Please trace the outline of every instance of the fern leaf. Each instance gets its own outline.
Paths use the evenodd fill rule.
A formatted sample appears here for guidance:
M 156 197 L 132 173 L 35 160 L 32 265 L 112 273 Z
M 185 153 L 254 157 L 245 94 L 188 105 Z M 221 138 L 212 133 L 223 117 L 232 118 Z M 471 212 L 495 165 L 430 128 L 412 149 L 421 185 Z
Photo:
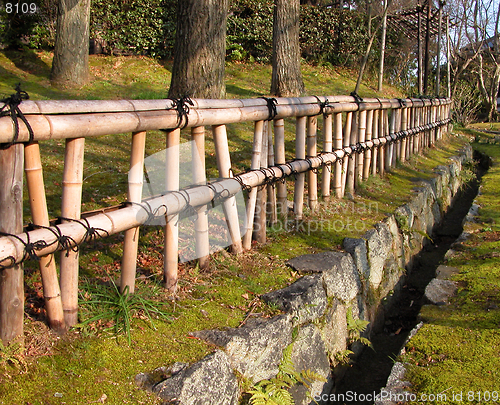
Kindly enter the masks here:
M 310 369 L 307 369 L 302 371 L 300 375 L 303 383 L 304 383 L 304 381 L 311 383 L 312 383 L 316 381 L 327 382 L 326 378 L 321 375 L 318 373 Z
M 361 343 L 369 347 L 373 348 L 371 341 L 369 339 L 362 337 L 360 337 L 359 340 Z

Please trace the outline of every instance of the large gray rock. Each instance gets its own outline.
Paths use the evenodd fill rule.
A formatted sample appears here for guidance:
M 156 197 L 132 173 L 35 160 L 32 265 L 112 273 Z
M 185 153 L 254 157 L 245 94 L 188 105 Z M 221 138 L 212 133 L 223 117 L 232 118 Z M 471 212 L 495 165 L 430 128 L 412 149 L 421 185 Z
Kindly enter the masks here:
M 459 189 L 461 185 L 460 172 L 461 174 L 462 167 L 461 163 L 457 157 L 452 157 L 451 159 L 451 163 L 449 164 L 450 176 L 450 184 L 449 184 L 451 191 L 454 194 L 452 195 L 456 194 Z
M 315 397 L 322 396 L 322 394 L 328 394 L 331 390 L 333 383 L 332 375 L 329 361 L 325 345 L 318 328 L 315 325 L 311 324 L 299 329 L 298 335 L 294 343 L 292 351 L 292 361 L 297 372 L 301 372 L 307 370 L 313 371 L 323 378 L 327 382 L 318 380 L 311 382 L 309 388 L 301 384 L 293 386 L 290 390 L 296 405 L 310 405 L 321 402 L 312 400 Z
M 314 254 L 307 254 L 295 257 L 287 261 L 286 264 L 296 271 L 307 273 L 321 273 L 329 269 L 330 267 L 329 261 L 333 252 L 328 251 Z
M 261 298 L 264 302 L 276 305 L 282 310 L 291 314 L 294 320 L 294 324 L 300 324 L 312 321 L 323 316 L 327 305 L 327 298 L 324 287 L 321 274 L 316 274 L 312 275 L 306 275 L 287 287 L 262 295 Z
M 223 351 L 216 351 L 193 365 L 181 367 L 168 378 L 152 387 L 152 392 L 156 393 L 161 399 L 165 401 L 164 404 L 181 405 L 230 405 L 237 404 L 239 396 L 239 389 L 237 379 L 230 366 L 228 357 Z
M 327 296 L 336 298 L 346 303 L 350 302 L 361 292 L 361 284 L 358 272 L 350 253 L 331 252 L 330 257 L 328 261 L 329 269 L 323 272 L 323 281 Z
M 449 266 L 443 265 L 439 265 L 437 269 L 436 270 L 436 278 L 439 279 L 444 280 L 448 279 L 452 276 L 459 273 L 460 269 L 456 267 Z
M 347 311 L 346 306 L 342 304 L 339 300 L 333 298 L 331 305 L 328 309 L 325 317 L 325 321 L 323 325 L 322 333 L 327 351 L 330 357 L 330 362 L 335 366 L 338 362 L 335 355 L 347 349 L 348 332 L 347 329 Z
M 352 257 L 348 254 L 340 252 L 321 252 L 323 253 L 300 256 L 287 262 L 288 265 L 299 271 L 313 271 L 323 274 L 323 281 L 326 291 L 327 297 L 335 297 L 343 301 L 348 302 L 352 300 L 359 292 L 361 286 L 359 276 L 353 261 Z
M 368 261 L 366 242 L 364 239 L 356 238 L 350 238 L 346 237 L 343 242 L 343 246 L 346 251 L 351 254 L 359 274 L 360 278 L 363 283 L 369 279 L 370 271 L 370 267 Z
M 446 303 L 450 297 L 456 293 L 457 289 L 456 283 L 450 280 L 443 280 L 434 278 L 426 287 L 424 296 L 427 300 L 436 305 L 441 305 Z
M 370 266 L 370 274 L 369 278 L 370 288 L 377 289 L 381 282 L 384 274 L 384 266 L 392 245 L 392 238 L 387 225 L 379 227 L 379 229 L 372 229 L 366 232 L 362 237 L 367 241 L 368 259 Z
M 391 252 L 393 256 L 395 261 L 400 268 L 404 268 L 406 263 L 405 262 L 405 254 L 403 238 L 397 223 L 394 214 L 383 220 L 382 224 L 386 224 L 388 229 L 392 239 Z M 376 223 L 375 227 L 378 231 L 381 225 L 377 224 Z
M 291 315 L 287 314 L 268 319 L 256 319 L 249 321 L 243 328 L 230 328 L 226 330 L 206 330 L 193 333 L 191 334 L 225 349 L 231 366 L 245 377 L 250 379 L 254 382 L 274 377 L 278 372 L 278 367 L 282 357 L 282 351 L 292 342 L 292 328 Z

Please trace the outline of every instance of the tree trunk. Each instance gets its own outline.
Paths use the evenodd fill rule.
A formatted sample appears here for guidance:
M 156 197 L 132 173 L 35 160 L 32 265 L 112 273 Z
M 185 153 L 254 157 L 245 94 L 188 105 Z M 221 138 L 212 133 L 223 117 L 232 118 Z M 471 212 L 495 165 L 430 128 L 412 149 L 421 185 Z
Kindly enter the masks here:
M 304 84 L 302 78 L 300 66 L 299 27 L 300 17 L 300 4 L 299 0 L 275 0 L 274 14 L 273 35 L 272 72 L 271 94 L 282 97 L 298 96 L 305 91 Z
M 81 86 L 88 81 L 89 73 L 89 32 L 90 10 L 90 0 L 59 0 L 56 33 L 56 40 L 51 75 L 51 82 L 56 85 L 68 86 L 72 87 L 77 86 Z
M 173 98 L 179 98 L 185 96 L 201 98 L 225 98 L 224 76 L 225 72 L 226 33 L 228 5 L 228 0 L 179 0 L 178 5 L 176 38 L 171 82 L 168 97 Z
M 380 60 L 379 64 L 378 85 L 378 91 L 381 92 L 383 88 L 384 65 L 385 51 L 386 44 L 387 22 L 387 13 L 384 13 L 382 23 L 381 41 L 380 48 Z M 369 34 L 371 37 L 371 29 L 369 29 Z M 387 6 L 384 4 L 385 8 Z M 369 18 L 371 19 L 371 15 Z

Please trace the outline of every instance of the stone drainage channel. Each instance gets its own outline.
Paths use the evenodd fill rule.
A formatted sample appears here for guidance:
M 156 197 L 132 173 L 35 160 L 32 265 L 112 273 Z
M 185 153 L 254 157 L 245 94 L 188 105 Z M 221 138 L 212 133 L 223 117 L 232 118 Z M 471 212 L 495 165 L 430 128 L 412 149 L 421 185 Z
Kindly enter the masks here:
M 461 190 L 455 198 L 454 203 L 432 236 L 432 243 L 425 246 L 417 257 L 413 268 L 409 274 L 403 287 L 398 300 L 393 306 L 385 321 L 383 332 L 371 335 L 370 340 L 374 349 L 366 348 L 355 361 L 354 365 L 349 368 L 341 382 L 335 389 L 335 398 L 354 398 L 354 392 L 360 398 L 369 397 L 367 394 L 379 393 L 385 387 L 396 358 L 405 344 L 410 333 L 417 324 L 420 310 L 425 301 L 424 293 L 427 286 L 432 279 L 436 277 L 436 270 L 444 260 L 447 252 L 455 241 L 459 238 L 463 230 L 463 222 L 469 211 L 478 192 L 481 178 L 489 166 L 489 158 L 474 153 L 474 159 L 479 162 L 477 169 L 477 177 Z M 366 404 L 370 402 L 331 402 L 332 405 L 345 405 Z

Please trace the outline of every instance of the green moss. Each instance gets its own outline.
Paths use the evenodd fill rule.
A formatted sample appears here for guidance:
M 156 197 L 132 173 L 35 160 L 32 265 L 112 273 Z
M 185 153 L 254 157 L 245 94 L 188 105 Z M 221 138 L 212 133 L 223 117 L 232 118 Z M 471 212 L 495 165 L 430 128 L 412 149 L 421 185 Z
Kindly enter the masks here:
M 468 401 L 475 403 L 497 402 L 498 399 L 477 398 L 477 393 L 498 392 L 498 382 L 500 378 L 500 332 L 498 328 L 500 321 L 500 288 L 498 281 L 500 274 L 500 259 L 497 254 L 500 245 L 495 208 L 500 202 L 500 194 L 498 188 L 500 174 L 495 165 L 483 178 L 482 194 L 476 198 L 481 207 L 479 218 L 471 237 L 463 243 L 459 253 L 447 264 L 459 267 L 460 271 L 454 278 L 460 287 L 458 293 L 447 306 L 425 306 L 422 310 L 421 315 L 425 323 L 423 327 L 408 345 L 403 360 L 410 364 L 409 373 L 406 378 L 411 382 L 413 392 L 420 394 L 430 394 L 447 393 L 447 403 L 454 404 Z M 498 145 L 475 144 L 474 147 L 493 157 L 495 163 L 500 161 L 500 149 Z M 458 395 L 461 391 L 463 397 L 460 402 Z

